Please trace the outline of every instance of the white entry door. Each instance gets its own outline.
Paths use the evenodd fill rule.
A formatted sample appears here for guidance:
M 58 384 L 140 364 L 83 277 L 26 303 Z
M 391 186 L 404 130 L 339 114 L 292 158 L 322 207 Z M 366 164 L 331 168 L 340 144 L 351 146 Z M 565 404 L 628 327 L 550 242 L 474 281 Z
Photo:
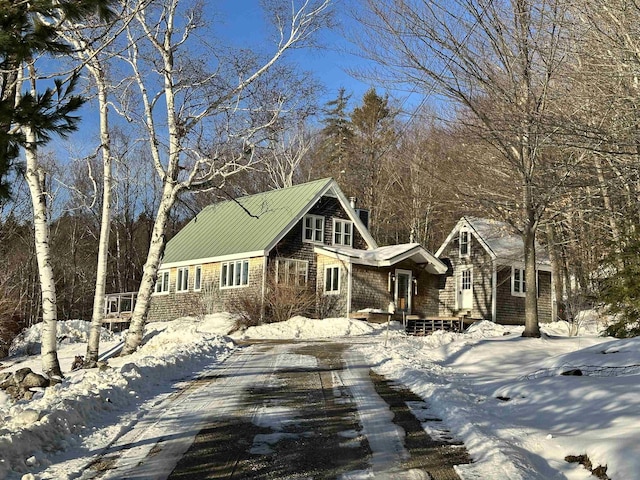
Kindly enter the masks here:
M 458 281 L 458 310 L 471 310 L 473 306 L 473 272 L 471 267 L 463 269 L 459 272 Z
M 412 279 L 412 272 L 408 270 L 404 270 L 396 269 L 395 274 L 396 279 L 395 286 L 395 297 L 394 299 L 397 311 L 403 311 L 411 315 L 412 289 L 411 291 Z

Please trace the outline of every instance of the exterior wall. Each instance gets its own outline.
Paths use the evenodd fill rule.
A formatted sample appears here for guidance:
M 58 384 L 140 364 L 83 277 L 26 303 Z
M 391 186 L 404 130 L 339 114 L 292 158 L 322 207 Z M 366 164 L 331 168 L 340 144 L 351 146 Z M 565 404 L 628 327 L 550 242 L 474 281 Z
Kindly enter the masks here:
M 353 265 L 352 296 L 352 312 L 368 308 L 378 308 L 386 311 L 390 302 L 394 296 L 393 292 L 389 292 L 389 273 L 393 273 L 397 269 L 410 270 L 417 281 L 417 294 L 413 293 L 412 286 L 412 314 L 424 317 L 438 316 L 438 277 L 422 270 L 419 266 L 410 261 L 405 261 L 391 267 L 381 268 Z
M 269 256 L 269 265 L 274 266 L 276 258 L 287 258 L 305 260 L 309 262 L 308 280 L 308 285 L 316 285 L 318 281 L 318 269 L 316 263 L 316 256 L 314 252 L 314 247 L 319 244 L 311 243 L 303 241 L 303 220 L 300 220 L 285 236 L 276 246 L 271 252 Z M 336 198 L 328 197 L 323 197 L 312 207 L 308 213 L 325 217 L 324 240 L 323 245 L 333 245 L 333 218 L 348 219 L 348 216 Z M 360 249 L 366 249 L 367 245 L 364 239 L 358 231 L 354 227 L 353 247 Z
M 450 267 L 446 274 L 439 281 L 439 316 L 456 316 L 459 312 L 457 306 L 458 276 L 461 269 L 472 266 L 472 284 L 473 306 L 470 318 L 492 320 L 492 289 L 493 263 L 491 257 L 479 242 L 475 235 L 470 232 L 470 256 L 461 258 L 459 254 L 459 240 L 457 236 L 448 244 L 441 254 L 441 258 L 446 259 Z
M 353 265 L 352 286 L 352 294 L 351 311 L 356 311 L 371 308 L 381 309 L 387 311 L 389 303 L 393 298 L 393 296 L 388 290 L 388 275 L 391 269 L 385 268 L 380 268 L 357 265 Z
M 317 270 L 318 272 L 316 286 L 319 301 L 318 310 L 318 318 L 335 317 L 343 317 L 348 316 L 347 306 L 348 300 L 349 278 L 349 272 L 351 265 L 333 258 L 322 255 L 317 255 Z M 330 266 L 340 266 L 340 271 L 339 292 L 327 294 L 324 293 L 325 285 L 324 270 Z
M 414 275 L 417 275 L 417 287 L 418 293 L 413 298 L 412 313 L 424 318 L 439 316 L 439 292 L 438 288 L 440 279 L 440 276 L 434 275 L 424 271 L 417 273 L 414 269 Z
M 200 291 L 194 291 L 195 265 L 189 266 L 188 292 L 176 292 L 177 268 L 170 268 L 170 276 L 169 291 L 165 293 L 154 293 L 151 300 L 148 317 L 150 321 L 167 321 L 184 316 L 190 315 L 195 316 L 228 310 L 231 303 L 237 302 L 240 297 L 249 296 L 256 298 L 261 298 L 262 291 L 263 257 L 249 258 L 249 278 L 247 286 L 220 289 L 220 276 L 222 263 L 202 264 L 202 287 Z
M 521 296 L 515 296 L 511 294 L 511 276 L 512 270 L 510 266 L 498 267 L 498 285 L 496 315 L 496 323 L 511 325 L 524 325 L 525 317 L 525 298 Z M 539 322 L 544 323 L 552 321 L 552 303 L 551 272 L 538 271 L 538 306 Z

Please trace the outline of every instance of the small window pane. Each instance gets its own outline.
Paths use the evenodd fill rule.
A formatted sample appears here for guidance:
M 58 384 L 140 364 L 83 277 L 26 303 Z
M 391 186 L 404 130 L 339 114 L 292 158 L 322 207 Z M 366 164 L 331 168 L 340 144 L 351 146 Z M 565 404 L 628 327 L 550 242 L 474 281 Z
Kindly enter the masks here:
M 243 285 L 247 285 L 248 283 L 248 278 L 249 274 L 248 273 L 249 263 L 248 261 L 244 261 L 242 267 L 243 268 L 242 273 L 242 280 L 241 284 Z
M 194 283 L 194 290 L 200 290 L 201 288 L 201 273 L 202 267 L 200 266 L 196 266 L 195 270 Z

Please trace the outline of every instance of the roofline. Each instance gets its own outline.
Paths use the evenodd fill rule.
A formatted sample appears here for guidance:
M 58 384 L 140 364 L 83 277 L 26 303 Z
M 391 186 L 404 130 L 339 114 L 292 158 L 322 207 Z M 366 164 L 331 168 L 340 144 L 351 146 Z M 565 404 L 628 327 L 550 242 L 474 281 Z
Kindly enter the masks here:
M 259 251 L 242 252 L 220 256 L 211 257 L 196 259 L 192 259 L 168 263 L 161 263 L 158 270 L 195 265 L 222 262 L 241 259 L 267 256 L 268 252 L 264 250 L 257 250 Z
M 332 183 L 335 188 L 335 192 L 343 208 L 355 225 L 370 249 L 378 248 L 378 246 L 368 229 L 363 223 L 353 207 L 352 207 L 350 202 L 339 187 L 336 181 L 332 179 Z
M 515 260 L 503 258 L 496 258 L 496 264 L 501 266 L 514 267 L 525 269 L 525 265 L 524 260 Z M 536 269 L 541 271 L 552 272 L 553 270 L 550 262 L 542 261 L 536 261 Z
M 489 246 L 482 237 L 473 226 L 466 216 L 462 216 L 456 224 L 448 236 L 440 247 L 437 251 L 435 255 L 436 257 L 440 257 L 446 247 L 453 239 L 456 233 L 459 232 L 463 224 L 465 224 L 475 233 L 475 237 L 487 252 L 490 256 L 492 260 L 495 260 L 497 257 L 495 253 Z
M 352 221 L 370 248 L 377 248 L 377 244 L 371 235 L 357 215 L 345 196 L 334 179 L 329 178 L 325 186 L 320 190 L 316 194 L 307 204 L 304 208 L 299 211 L 296 215 L 283 229 L 267 246 L 265 251 L 270 252 L 308 212 L 317 202 L 323 196 L 331 189 L 335 193 L 341 205 Z
M 351 256 L 346 253 L 338 252 L 331 250 L 319 245 L 314 248 L 314 252 L 340 260 L 355 264 L 380 267 L 388 267 L 396 264 L 419 253 L 427 260 L 427 263 L 433 265 L 437 273 L 442 274 L 446 273 L 448 267 L 440 260 L 419 244 L 408 250 L 385 260 L 379 261 L 370 261 L 364 260 Z

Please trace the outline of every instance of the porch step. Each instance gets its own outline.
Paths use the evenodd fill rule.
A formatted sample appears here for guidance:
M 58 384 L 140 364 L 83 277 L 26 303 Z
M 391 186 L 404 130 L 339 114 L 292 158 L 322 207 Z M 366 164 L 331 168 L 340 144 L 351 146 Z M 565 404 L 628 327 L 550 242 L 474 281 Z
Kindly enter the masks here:
M 431 317 L 427 318 L 407 318 L 406 329 L 407 334 L 417 336 L 422 336 L 430 334 L 437 330 L 461 332 L 464 328 L 464 319 L 460 317 Z

